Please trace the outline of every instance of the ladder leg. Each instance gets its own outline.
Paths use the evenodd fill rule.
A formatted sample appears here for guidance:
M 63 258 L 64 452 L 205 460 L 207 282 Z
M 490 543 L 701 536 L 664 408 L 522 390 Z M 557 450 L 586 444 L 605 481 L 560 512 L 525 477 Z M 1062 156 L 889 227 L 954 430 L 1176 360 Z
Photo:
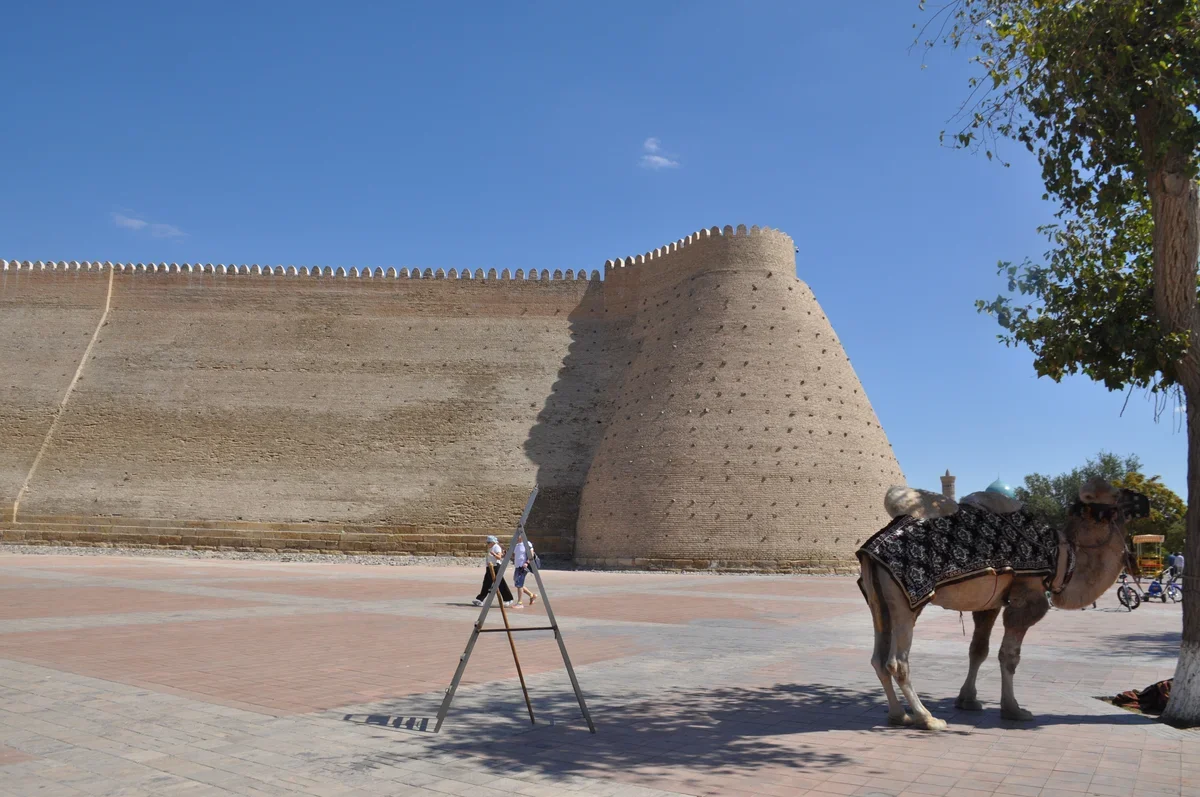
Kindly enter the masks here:
M 545 606 L 550 623 L 554 629 L 554 635 L 561 654 L 583 716 L 589 728 L 590 732 L 594 734 L 596 730 L 572 665 L 559 627 L 554 614 L 538 569 L 531 559 L 530 568 L 536 579 L 541 597 Z
M 494 583 L 493 588 L 486 599 L 480 615 L 469 637 L 465 650 L 460 659 L 451 683 L 446 692 L 438 712 L 434 732 L 438 734 L 446 717 L 455 693 L 467 666 L 470 657 L 479 635 L 479 630 L 482 626 L 490 607 L 496 588 Z

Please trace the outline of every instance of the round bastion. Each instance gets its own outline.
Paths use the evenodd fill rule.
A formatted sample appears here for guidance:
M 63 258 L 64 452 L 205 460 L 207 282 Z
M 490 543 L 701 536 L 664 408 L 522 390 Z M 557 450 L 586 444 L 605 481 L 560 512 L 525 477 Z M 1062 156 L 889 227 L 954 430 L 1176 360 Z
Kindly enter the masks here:
M 574 557 L 583 566 L 610 567 L 835 570 L 853 567 L 856 547 L 888 522 L 882 500 L 888 486 L 905 481 L 883 429 L 833 328 L 809 287 L 795 275 L 794 241 L 779 230 L 706 230 L 638 262 L 626 261 L 606 270 L 605 309 L 625 316 L 630 358 L 582 491 Z

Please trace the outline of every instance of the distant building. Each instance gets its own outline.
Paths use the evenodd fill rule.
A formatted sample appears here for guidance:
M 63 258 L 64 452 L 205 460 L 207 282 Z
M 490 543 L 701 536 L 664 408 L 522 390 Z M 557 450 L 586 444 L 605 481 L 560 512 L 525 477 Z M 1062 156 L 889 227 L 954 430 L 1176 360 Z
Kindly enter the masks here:
M 1005 496 L 1009 498 L 1015 498 L 1015 489 L 1010 485 L 998 478 L 986 488 L 985 492 L 997 493 Z
M 947 469 L 944 475 L 940 477 L 942 488 L 941 493 L 952 500 L 955 498 L 955 487 L 956 477 L 950 474 L 949 470 Z

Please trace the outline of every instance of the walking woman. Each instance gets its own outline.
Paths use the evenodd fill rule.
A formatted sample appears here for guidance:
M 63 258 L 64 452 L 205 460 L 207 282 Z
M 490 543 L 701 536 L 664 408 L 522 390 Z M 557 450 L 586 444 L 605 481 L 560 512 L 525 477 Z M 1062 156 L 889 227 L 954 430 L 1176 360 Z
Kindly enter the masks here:
M 487 540 L 488 549 L 485 558 L 485 571 L 481 589 L 473 603 L 477 606 L 482 606 L 484 601 L 491 590 L 494 580 L 493 571 L 498 568 L 504 557 L 504 552 L 496 536 L 488 535 Z M 499 585 L 499 592 L 506 608 L 512 606 L 513 596 L 506 582 L 502 579 Z
M 530 542 L 519 542 L 514 552 L 514 585 L 517 591 L 515 608 L 519 609 L 523 608 L 523 599 L 528 595 L 530 607 L 537 600 L 538 595 L 525 587 L 525 580 L 530 570 L 531 560 L 537 556 Z

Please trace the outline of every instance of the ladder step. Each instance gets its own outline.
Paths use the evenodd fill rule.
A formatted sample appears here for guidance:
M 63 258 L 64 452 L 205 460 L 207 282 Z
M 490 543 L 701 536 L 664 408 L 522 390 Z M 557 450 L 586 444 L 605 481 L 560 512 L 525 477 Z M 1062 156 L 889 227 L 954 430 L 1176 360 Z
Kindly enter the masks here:
M 497 633 L 504 632 L 533 631 L 556 630 L 554 626 L 547 626 L 543 627 L 533 627 L 503 628 L 479 629 L 479 633 L 484 633 L 493 632 Z

